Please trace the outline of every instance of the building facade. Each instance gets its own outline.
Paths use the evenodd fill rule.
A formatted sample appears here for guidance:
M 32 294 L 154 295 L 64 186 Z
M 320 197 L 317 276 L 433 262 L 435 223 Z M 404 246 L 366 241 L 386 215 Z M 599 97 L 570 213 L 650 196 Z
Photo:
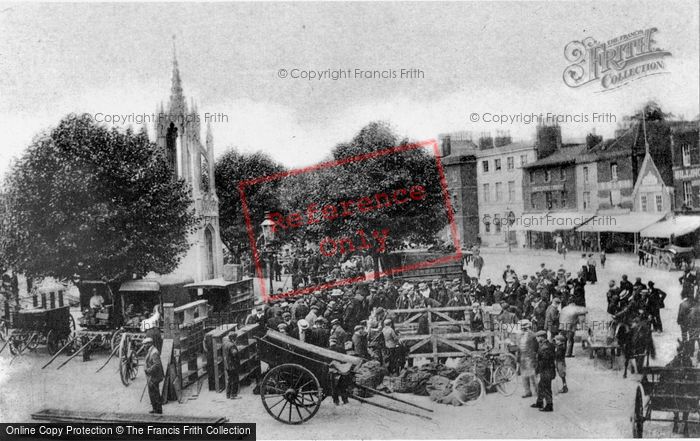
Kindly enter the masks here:
M 157 118 L 155 125 L 155 142 L 165 153 L 168 162 L 173 172 L 173 177 L 182 179 L 190 186 L 195 215 L 202 219 L 198 229 L 188 237 L 190 248 L 173 274 L 192 278 L 195 282 L 220 277 L 223 267 L 223 245 L 220 237 L 219 214 L 219 202 L 215 191 L 214 170 L 214 146 L 211 126 L 207 125 L 206 140 L 202 144 L 200 136 L 201 131 L 200 120 L 196 104 L 192 103 L 188 106 L 183 93 L 182 84 L 177 59 L 174 54 L 170 96 L 167 108 L 161 103 L 156 112 Z
M 479 218 L 477 188 L 477 170 L 476 147 L 468 138 L 452 135 L 441 135 L 442 162 L 453 209 L 461 246 L 466 248 L 479 243 Z M 451 242 L 449 227 L 447 227 L 441 235 L 446 242 Z
M 479 149 L 476 154 L 477 162 L 477 186 L 479 221 L 479 232 L 482 244 L 489 247 L 508 246 L 520 246 L 526 242 L 525 232 L 512 229 L 508 221 L 508 217 L 521 218 L 523 211 L 523 167 L 536 160 L 536 155 L 534 143 L 512 142 L 510 136 L 497 136 L 493 141 L 490 137 L 482 138 L 479 143 Z
M 675 205 L 676 211 L 685 212 L 700 213 L 700 139 L 699 120 L 676 124 L 671 130 L 670 140 L 673 164 L 673 172 L 675 192 Z

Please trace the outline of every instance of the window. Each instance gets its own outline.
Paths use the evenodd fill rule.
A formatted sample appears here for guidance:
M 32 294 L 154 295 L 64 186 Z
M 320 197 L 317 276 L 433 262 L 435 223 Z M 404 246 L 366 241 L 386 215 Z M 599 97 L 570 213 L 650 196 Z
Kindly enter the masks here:
M 647 197 L 646 195 L 642 195 L 641 198 L 641 211 L 647 211 Z
M 551 180 L 551 171 L 549 170 L 545 170 L 544 173 L 545 173 L 544 177 L 544 181 L 546 182 L 550 182 Z
M 618 168 L 617 163 L 612 163 L 610 164 L 610 168 L 611 180 L 613 181 L 617 181 L 618 179 Z
M 490 202 L 490 189 L 489 184 L 483 184 L 483 199 L 486 203 Z
M 590 208 L 590 192 L 583 192 L 583 208 L 584 210 Z
M 490 233 L 490 225 L 491 225 L 488 219 L 485 219 L 484 222 L 485 231 L 486 233 Z
M 486 173 L 487 172 L 489 171 L 489 164 L 488 160 L 484 160 L 483 162 L 482 160 L 482 171 Z
M 691 164 L 690 151 L 690 146 L 686 144 L 682 146 L 682 156 L 683 166 L 690 166 Z
M 496 184 L 495 182 L 495 201 L 500 201 L 503 199 L 502 190 L 502 184 L 501 182 L 497 182 Z
M 589 170 L 587 166 L 583 167 L 583 181 L 584 183 L 588 183 L 589 181 Z
M 510 202 L 514 202 L 515 200 L 515 181 L 509 181 L 508 184 L 508 201 Z
M 495 214 L 493 220 L 494 225 L 495 227 L 495 231 L 496 233 L 500 233 L 501 231 L 501 219 L 499 214 Z
M 658 212 L 662 212 L 663 210 L 663 203 L 662 196 L 657 194 L 655 197 L 656 207 L 656 211 Z
M 566 170 L 563 168 L 560 169 L 559 177 L 561 181 L 565 181 L 566 179 Z
M 560 207 L 562 208 L 566 207 L 567 203 L 567 195 L 568 197 L 567 191 L 564 190 L 560 192 Z
M 686 181 L 684 182 L 683 183 L 683 200 L 685 205 L 689 207 L 693 206 L 692 205 L 692 185 L 690 181 Z
M 500 171 L 501 169 L 501 159 L 495 159 L 494 162 L 494 170 L 496 171 Z
M 514 157 L 510 156 L 511 157 L 507 157 L 507 170 L 513 170 L 514 168 Z
M 545 203 L 546 209 L 550 210 L 551 209 L 553 208 L 553 201 L 552 192 L 545 192 Z
M 535 180 L 535 172 L 533 171 L 529 173 L 529 180 L 530 184 L 533 184 Z
M 527 156 L 526 154 L 524 155 L 520 155 L 520 165 L 521 167 L 527 164 L 528 162 Z
M 531 209 L 535 209 L 537 208 L 536 206 L 535 195 L 536 194 L 532 193 L 530 195 L 530 203 Z

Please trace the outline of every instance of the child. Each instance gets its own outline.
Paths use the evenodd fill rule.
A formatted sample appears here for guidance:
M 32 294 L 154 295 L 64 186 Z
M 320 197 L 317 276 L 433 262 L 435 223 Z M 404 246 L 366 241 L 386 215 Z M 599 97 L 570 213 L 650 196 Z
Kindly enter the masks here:
M 555 344 L 555 362 L 557 374 L 559 375 L 562 380 L 563 386 L 559 393 L 567 393 L 568 389 L 566 379 L 566 366 L 565 362 L 566 344 L 566 339 L 563 335 L 559 334 L 554 338 Z

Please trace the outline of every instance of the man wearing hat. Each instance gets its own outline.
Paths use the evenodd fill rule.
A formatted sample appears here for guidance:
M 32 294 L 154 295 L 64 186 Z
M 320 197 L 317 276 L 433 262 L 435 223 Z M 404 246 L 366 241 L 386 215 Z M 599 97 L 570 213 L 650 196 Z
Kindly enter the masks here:
M 338 348 L 332 348 L 338 352 L 345 353 L 345 344 L 347 340 L 347 333 L 342 327 L 339 319 L 335 318 L 336 319 L 331 320 L 331 331 L 329 340 L 335 338 Z
M 384 320 L 384 326 L 382 330 L 383 337 L 386 350 L 386 359 L 388 363 L 388 368 L 389 374 L 394 375 L 398 374 L 401 366 L 398 366 L 398 362 L 399 338 L 392 325 L 392 320 L 388 318 Z
M 354 327 L 354 332 L 352 338 L 353 354 L 364 359 L 371 359 L 368 350 L 368 335 L 366 329 L 363 325 L 359 324 Z
M 547 332 L 542 330 L 536 333 L 538 348 L 537 352 L 536 373 L 539 376 L 537 401 L 530 407 L 538 408 L 542 411 L 549 412 L 553 411 L 552 393 L 551 384 L 556 375 L 556 371 L 553 345 L 547 339 Z
M 561 301 L 559 297 L 554 297 L 551 305 L 547 308 L 545 316 L 545 321 L 544 328 L 547 332 L 548 339 L 551 341 L 559 332 L 559 308 L 561 304 Z
M 145 368 L 145 373 L 147 377 L 147 385 L 152 408 L 152 410 L 148 413 L 162 414 L 162 405 L 160 389 L 159 385 L 165 376 L 159 352 L 155 346 L 152 338 L 146 337 L 142 343 L 146 349 Z
M 311 328 L 312 327 L 313 327 L 318 317 L 319 306 L 315 304 L 314 304 L 312 305 L 311 305 L 309 313 L 306 315 L 305 319 Z
M 570 299 L 569 304 L 561 309 L 559 320 L 559 327 L 560 333 L 566 337 L 567 343 L 567 348 L 566 357 L 573 357 L 573 350 L 575 330 L 581 316 L 587 315 L 587 308 L 577 305 L 574 299 Z
M 297 334 L 300 341 L 305 342 L 308 340 L 308 334 L 310 331 L 310 326 L 308 322 L 304 319 L 300 319 L 297 323 L 297 329 L 298 327 Z
M 223 341 L 222 350 L 224 361 L 224 365 L 226 372 L 227 385 L 226 390 L 227 399 L 238 399 L 239 381 L 240 359 L 238 348 L 236 344 L 236 333 L 232 332 L 228 334 L 228 338 Z
M 531 329 L 531 321 L 524 319 L 518 322 L 520 334 L 520 338 L 518 342 L 518 355 L 520 367 L 520 371 L 523 384 L 524 392 L 523 398 L 532 397 L 537 385 L 535 374 L 535 369 L 536 357 L 538 346 L 535 335 Z

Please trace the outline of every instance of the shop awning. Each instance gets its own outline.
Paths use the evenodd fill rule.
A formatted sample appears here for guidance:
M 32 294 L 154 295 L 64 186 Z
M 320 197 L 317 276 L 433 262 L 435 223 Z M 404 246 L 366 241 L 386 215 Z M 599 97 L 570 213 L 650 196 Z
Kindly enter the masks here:
M 195 289 L 204 288 L 225 288 L 235 284 L 240 283 L 246 279 L 239 281 L 226 281 L 221 277 L 219 278 L 211 279 L 193 283 L 188 284 L 183 287 L 188 288 L 197 288 Z
M 577 212 L 547 212 L 545 213 L 525 213 L 516 218 L 511 230 L 520 231 L 536 231 L 543 232 L 566 231 L 579 227 L 585 224 L 595 216 L 594 214 Z
M 156 292 L 160 291 L 160 285 L 157 281 L 138 279 L 140 280 L 130 280 L 123 283 L 122 284 L 119 289 L 120 292 Z
M 677 216 L 665 221 L 654 224 L 642 230 L 640 234 L 642 237 L 663 238 L 669 238 L 672 236 L 680 236 L 691 233 L 700 228 L 700 216 L 696 215 L 689 215 L 687 216 Z
M 584 232 L 601 232 L 624 233 L 635 233 L 639 232 L 663 219 L 666 214 L 632 213 L 624 214 L 609 214 L 611 215 L 601 214 L 597 215 L 584 225 L 577 229 L 577 231 Z

